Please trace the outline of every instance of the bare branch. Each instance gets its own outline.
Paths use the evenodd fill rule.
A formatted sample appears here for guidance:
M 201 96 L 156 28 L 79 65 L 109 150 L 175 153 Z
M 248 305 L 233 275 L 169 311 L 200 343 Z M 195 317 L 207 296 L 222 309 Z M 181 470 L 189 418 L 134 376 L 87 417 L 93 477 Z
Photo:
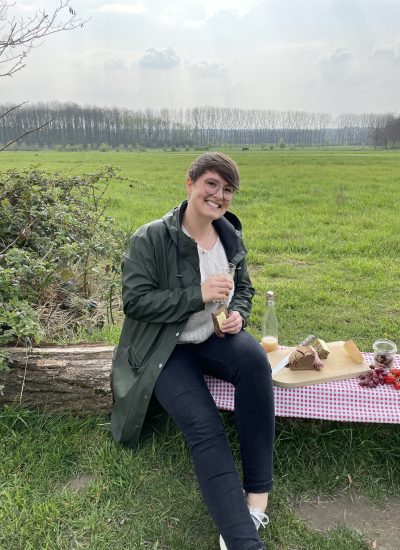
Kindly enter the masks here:
M 0 0 L 0 63 L 4 68 L 0 76 L 11 76 L 24 67 L 24 59 L 28 56 L 32 49 L 41 45 L 44 38 L 53 34 L 65 31 L 73 30 L 84 25 L 88 21 L 77 17 L 75 10 L 70 6 L 70 0 L 60 0 L 59 4 L 53 11 L 48 13 L 44 10 L 39 10 L 31 17 L 22 17 L 17 20 L 15 17 L 8 15 L 9 11 L 15 4 L 8 0 Z M 66 18 L 63 17 L 66 12 L 67 14 Z
M 11 76 L 25 67 L 24 61 L 33 48 L 40 46 L 45 37 L 59 32 L 72 30 L 83 26 L 87 21 L 77 17 L 75 10 L 70 6 L 70 0 L 60 0 L 58 5 L 51 13 L 44 10 L 37 10 L 33 16 L 16 19 L 13 15 L 9 15 L 9 10 L 14 7 L 16 3 L 9 0 L 0 0 L 0 77 Z M 27 135 L 41 129 L 53 120 L 49 120 L 43 124 L 23 133 L 0 148 L 0 152 L 4 150 Z M 0 114 L 0 120 L 8 114 L 26 103 L 24 102 L 19 105 L 15 106 Z
M 10 109 L 5 112 L 1 114 L 0 113 L 0 118 L 3 118 L 8 114 L 14 110 L 18 109 L 19 108 L 25 104 L 29 102 L 27 101 L 25 101 L 15 106 L 10 108 Z

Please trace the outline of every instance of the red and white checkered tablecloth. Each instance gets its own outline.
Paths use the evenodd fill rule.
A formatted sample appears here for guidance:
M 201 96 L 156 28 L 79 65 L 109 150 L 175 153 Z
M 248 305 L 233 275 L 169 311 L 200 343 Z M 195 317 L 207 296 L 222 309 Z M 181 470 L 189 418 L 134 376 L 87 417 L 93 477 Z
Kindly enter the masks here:
M 400 423 L 400 390 L 395 390 L 393 385 L 381 385 L 373 389 L 361 387 L 357 378 L 294 388 L 288 388 L 274 387 L 275 405 L 276 416 L 320 419 L 357 422 L 396 423 Z M 204 376 L 217 407 L 224 410 L 234 410 L 234 388 L 231 384 L 209 376 Z M 363 353 L 368 364 L 372 363 L 373 353 Z M 393 367 L 400 368 L 400 355 L 396 355 Z

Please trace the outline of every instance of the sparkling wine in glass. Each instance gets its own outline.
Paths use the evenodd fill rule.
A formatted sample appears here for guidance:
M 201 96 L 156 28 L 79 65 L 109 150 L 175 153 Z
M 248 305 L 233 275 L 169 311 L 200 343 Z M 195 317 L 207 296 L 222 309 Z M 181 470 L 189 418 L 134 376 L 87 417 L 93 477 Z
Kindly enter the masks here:
M 236 267 L 233 263 L 228 263 L 225 269 L 224 269 L 218 273 L 218 275 L 222 275 L 229 276 L 232 280 L 233 282 L 235 273 Z M 219 300 L 214 300 L 215 303 L 225 304 L 228 302 L 229 294 L 225 299 Z

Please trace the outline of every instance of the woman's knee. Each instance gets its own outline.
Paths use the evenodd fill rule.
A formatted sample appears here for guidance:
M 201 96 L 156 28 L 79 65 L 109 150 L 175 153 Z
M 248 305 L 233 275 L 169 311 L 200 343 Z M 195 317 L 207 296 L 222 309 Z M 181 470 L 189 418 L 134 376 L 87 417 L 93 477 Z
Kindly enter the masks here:
M 270 377 L 271 373 L 271 368 L 266 353 L 262 347 L 251 335 L 244 331 L 238 334 L 239 338 L 233 338 L 232 341 L 233 346 L 232 355 L 241 374 L 248 376 L 253 376 L 257 378 L 261 375 Z
M 169 388 L 170 392 L 162 391 L 157 387 L 156 396 L 163 407 L 182 431 L 185 437 L 188 441 L 197 442 L 201 440 L 215 437 L 224 433 L 222 423 L 218 411 L 202 376 L 197 387 L 183 388 L 181 382 L 176 384 L 175 388 Z

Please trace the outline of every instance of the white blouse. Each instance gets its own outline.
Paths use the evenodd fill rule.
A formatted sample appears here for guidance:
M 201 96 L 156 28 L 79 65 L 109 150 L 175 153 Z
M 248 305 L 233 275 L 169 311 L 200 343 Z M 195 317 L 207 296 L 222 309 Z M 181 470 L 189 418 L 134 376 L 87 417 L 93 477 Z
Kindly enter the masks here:
M 205 304 L 204 310 L 195 313 L 190 316 L 186 325 L 179 338 L 178 343 L 200 343 L 208 339 L 214 331 L 214 327 L 211 314 L 217 310 L 220 304 L 213 302 Z M 212 249 L 207 251 L 197 245 L 199 257 L 199 262 L 201 277 L 201 284 L 209 277 L 213 275 L 217 275 L 224 272 L 228 266 L 228 262 L 223 245 L 218 237 Z M 233 295 L 233 289 L 229 295 L 226 306 L 230 303 Z M 182 228 L 185 233 L 190 236 L 186 229 Z

